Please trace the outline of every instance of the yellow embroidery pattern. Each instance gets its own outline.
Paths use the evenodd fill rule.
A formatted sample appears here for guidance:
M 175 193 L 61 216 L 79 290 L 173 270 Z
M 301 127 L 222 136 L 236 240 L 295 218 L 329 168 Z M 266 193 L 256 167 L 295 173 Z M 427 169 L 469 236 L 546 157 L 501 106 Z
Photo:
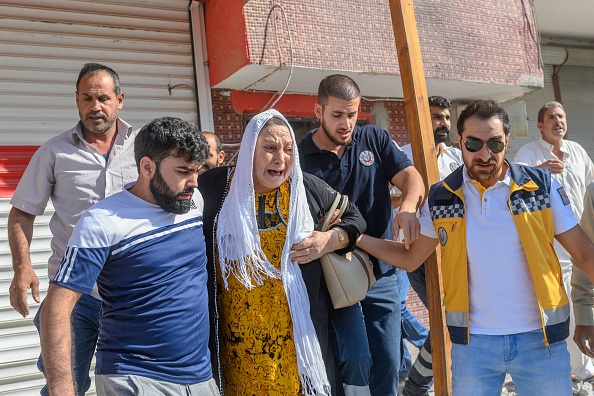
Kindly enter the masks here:
M 220 324 L 220 357 L 225 395 L 235 396 L 244 395 L 299 395 L 301 386 L 298 372 L 292 325 L 287 299 L 281 279 L 266 279 L 262 285 L 249 290 L 232 276 L 228 277 L 228 290 L 224 289 L 220 276 L 218 280 Z M 265 194 L 256 194 L 256 209 L 258 214 L 260 196 L 265 196 L 264 228 L 260 227 L 259 232 L 263 251 L 272 264 L 280 270 L 280 259 L 286 236 L 286 222 L 289 210 L 289 185 L 287 181 L 276 190 Z

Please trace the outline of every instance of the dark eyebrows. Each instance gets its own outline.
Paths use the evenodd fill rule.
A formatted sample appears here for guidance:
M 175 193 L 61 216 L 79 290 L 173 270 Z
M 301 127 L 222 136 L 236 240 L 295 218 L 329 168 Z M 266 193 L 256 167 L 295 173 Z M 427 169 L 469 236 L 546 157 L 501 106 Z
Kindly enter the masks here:
M 104 93 L 97 95 L 95 95 L 87 93 L 82 93 L 79 95 L 81 95 L 86 98 L 91 98 L 96 97 L 102 99 L 110 99 L 110 95 L 108 93 Z
M 175 167 L 179 170 L 190 171 L 192 171 L 191 172 L 200 170 L 201 166 L 200 164 L 196 164 L 196 166 L 195 167 L 189 166 L 183 166 L 183 165 Z

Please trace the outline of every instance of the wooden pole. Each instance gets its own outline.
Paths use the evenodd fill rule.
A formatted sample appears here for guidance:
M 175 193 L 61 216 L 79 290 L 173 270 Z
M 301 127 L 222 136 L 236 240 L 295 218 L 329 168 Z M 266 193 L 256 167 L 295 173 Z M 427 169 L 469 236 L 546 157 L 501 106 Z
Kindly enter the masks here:
M 439 181 L 431 120 L 420 47 L 412 0 L 389 0 L 398 59 L 399 64 L 412 151 L 415 165 L 423 177 L 427 186 Z M 425 263 L 426 271 L 433 368 L 435 396 L 451 396 L 450 350 L 451 346 L 444 319 L 442 277 L 438 250 L 430 256 Z

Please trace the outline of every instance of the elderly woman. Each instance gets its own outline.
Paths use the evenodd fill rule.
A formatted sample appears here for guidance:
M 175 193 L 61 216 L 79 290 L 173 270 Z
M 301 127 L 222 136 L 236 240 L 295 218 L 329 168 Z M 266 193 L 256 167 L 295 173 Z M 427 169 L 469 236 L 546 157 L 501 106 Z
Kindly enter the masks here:
M 352 249 L 357 238 L 367 225 L 354 205 L 350 204 L 342 219 L 326 232 L 314 231 L 314 227 L 329 209 L 336 194 L 326 183 L 300 170 L 294 134 L 286 119 L 274 109 L 254 116 L 244 134 L 236 167 L 217 168 L 200 175 L 199 188 L 205 200 L 204 219 L 211 286 L 211 307 L 212 319 L 211 352 L 213 356 L 213 369 L 226 395 L 331 395 L 329 377 L 333 384 L 334 365 L 329 338 L 328 315 L 332 308 L 318 258 L 331 251 L 343 253 Z

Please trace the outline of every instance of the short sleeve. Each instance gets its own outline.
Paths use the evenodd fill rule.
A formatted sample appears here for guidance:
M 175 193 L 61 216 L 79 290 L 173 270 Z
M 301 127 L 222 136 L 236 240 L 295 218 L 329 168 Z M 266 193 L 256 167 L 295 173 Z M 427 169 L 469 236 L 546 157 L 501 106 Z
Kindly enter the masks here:
M 387 132 L 383 130 L 376 131 L 379 139 L 378 140 L 382 146 L 381 151 L 381 156 L 385 174 L 390 181 L 391 181 L 396 174 L 402 170 L 410 166 L 413 166 L 412 162 L 406 155 L 401 148 L 396 145 L 390 137 Z
M 437 235 L 435 231 L 435 228 L 432 221 L 428 206 L 428 202 L 426 199 L 425 202 L 421 209 L 419 218 L 419 222 L 421 227 L 421 234 L 428 237 L 432 238 L 437 239 Z
M 577 225 L 578 223 L 573 213 L 571 203 L 564 189 L 559 182 L 552 178 L 550 197 L 551 199 L 551 204 L 554 220 L 554 233 L 557 235 L 569 230 Z
M 70 239 L 60 267 L 55 277 L 50 283 L 54 283 L 66 288 L 86 294 L 92 294 L 94 285 L 105 264 L 108 259 L 110 251 L 109 241 L 103 228 L 91 212 L 86 212 L 77 224 Z
M 51 194 L 55 180 L 53 174 L 53 161 L 50 155 L 50 151 L 47 145 L 42 145 L 34 154 L 20 180 L 10 202 L 12 206 L 27 213 L 34 215 L 41 215 L 44 211 Z

